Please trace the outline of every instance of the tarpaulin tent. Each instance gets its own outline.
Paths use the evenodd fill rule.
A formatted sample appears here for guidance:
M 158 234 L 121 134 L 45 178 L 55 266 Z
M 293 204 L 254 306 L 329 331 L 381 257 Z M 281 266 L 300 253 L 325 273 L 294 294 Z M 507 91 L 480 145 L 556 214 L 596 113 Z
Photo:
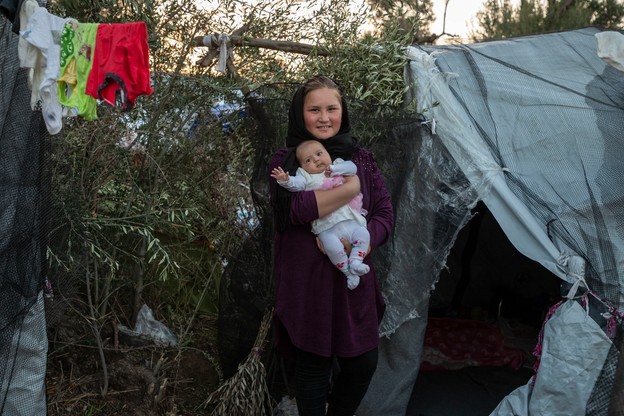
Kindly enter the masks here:
M 412 96 L 426 120 L 422 127 L 414 131 L 412 144 L 395 158 L 413 158 L 399 193 L 394 193 L 397 219 L 393 240 L 384 249 L 383 257 L 395 259 L 388 264 L 383 289 L 389 305 L 381 327 L 382 338 L 379 369 L 357 415 L 404 415 L 421 362 L 429 299 L 448 254 L 460 230 L 469 221 L 471 209 L 479 201 L 483 201 L 515 248 L 561 279 L 561 301 L 551 306 L 540 340 L 541 353 L 536 375 L 505 398 L 491 415 L 567 415 L 606 414 L 614 387 L 624 295 L 624 183 L 621 178 L 624 154 L 624 74 L 599 55 L 598 45 L 602 31 L 596 27 L 468 45 L 410 47 L 406 77 Z

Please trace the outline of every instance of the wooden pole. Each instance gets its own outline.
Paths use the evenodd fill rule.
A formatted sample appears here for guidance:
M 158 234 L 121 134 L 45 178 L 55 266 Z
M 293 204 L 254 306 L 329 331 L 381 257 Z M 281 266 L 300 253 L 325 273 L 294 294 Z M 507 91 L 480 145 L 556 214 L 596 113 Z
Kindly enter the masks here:
M 288 41 L 281 41 L 265 39 L 245 37 L 234 33 L 229 37 L 231 46 L 246 46 L 263 48 L 292 53 L 296 53 L 309 55 L 314 52 L 320 56 L 331 56 L 327 49 L 308 44 Z M 211 52 L 216 49 L 218 54 L 219 43 L 218 42 L 219 34 L 194 37 L 194 46 L 199 47 L 207 47 L 211 48 Z M 206 58 L 202 63 L 206 67 Z

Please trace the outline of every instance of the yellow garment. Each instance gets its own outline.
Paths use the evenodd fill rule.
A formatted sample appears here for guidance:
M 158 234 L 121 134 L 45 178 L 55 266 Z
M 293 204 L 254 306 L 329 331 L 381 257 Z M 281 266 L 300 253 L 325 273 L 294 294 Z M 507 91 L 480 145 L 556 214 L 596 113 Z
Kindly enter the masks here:
M 63 81 L 67 84 L 71 84 L 68 86 L 72 88 L 77 84 L 77 79 L 76 60 L 72 59 L 67 65 L 63 73 L 58 80 L 59 82 Z

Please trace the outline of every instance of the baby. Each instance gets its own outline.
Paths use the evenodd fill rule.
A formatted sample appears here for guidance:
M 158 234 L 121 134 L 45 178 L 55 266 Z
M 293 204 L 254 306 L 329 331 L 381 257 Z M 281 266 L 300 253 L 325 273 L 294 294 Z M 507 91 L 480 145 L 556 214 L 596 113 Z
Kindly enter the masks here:
M 362 208 L 362 195 L 361 193 L 348 204 L 327 215 L 312 222 L 312 231 L 319 238 L 327 255 L 334 265 L 346 275 L 348 288 L 353 289 L 357 287 L 361 276 L 369 272 L 369 266 L 363 263 L 369 247 L 370 237 L 364 216 L 366 212 Z M 343 160 L 338 158 L 332 162 L 329 154 L 325 148 L 320 142 L 313 140 L 301 142 L 296 149 L 296 156 L 300 166 L 297 171 L 295 176 L 291 176 L 280 167 L 273 169 L 271 176 L 276 179 L 278 184 L 292 192 L 317 189 L 331 189 L 344 183 L 344 176 L 352 176 L 356 174 L 357 168 L 353 162 Z M 351 253 L 348 257 L 341 238 L 347 239 L 352 245 Z

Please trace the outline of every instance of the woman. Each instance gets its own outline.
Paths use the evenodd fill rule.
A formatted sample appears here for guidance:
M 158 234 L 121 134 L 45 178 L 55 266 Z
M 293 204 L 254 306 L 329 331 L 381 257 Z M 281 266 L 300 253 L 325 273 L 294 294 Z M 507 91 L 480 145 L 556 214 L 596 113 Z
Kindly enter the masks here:
M 351 135 L 347 108 L 339 86 L 326 76 L 315 76 L 297 89 L 291 103 L 286 147 L 278 150 L 272 157 L 269 172 L 280 166 L 293 176 L 298 166 L 293 148 L 305 140 L 317 140 L 323 144 L 333 159 L 351 160 L 357 167 L 357 176 L 345 177 L 344 185 L 328 190 L 315 190 L 292 193 L 277 185 L 275 179 L 270 178 L 270 189 L 277 230 L 274 241 L 275 305 L 276 348 L 278 352 L 296 358 L 295 395 L 300 416 L 324 416 L 328 402 L 327 416 L 352 416 L 365 394 L 377 364 L 378 329 L 384 310 L 384 304 L 374 270 L 367 255 L 365 262 L 370 266 L 370 272 L 362 276 L 359 284 L 353 291 L 347 288 L 342 274 L 325 255 L 322 245 L 311 232 L 310 223 L 344 205 L 361 192 L 363 196 L 363 207 L 367 212 L 367 228 L 370 234 L 369 252 L 386 242 L 394 223 L 392 204 L 382 176 L 371 153 L 357 145 L 357 140 Z M 337 358 L 340 371 L 334 376 L 330 394 L 333 358 Z M 350 245 L 346 244 L 345 249 L 350 250 Z

